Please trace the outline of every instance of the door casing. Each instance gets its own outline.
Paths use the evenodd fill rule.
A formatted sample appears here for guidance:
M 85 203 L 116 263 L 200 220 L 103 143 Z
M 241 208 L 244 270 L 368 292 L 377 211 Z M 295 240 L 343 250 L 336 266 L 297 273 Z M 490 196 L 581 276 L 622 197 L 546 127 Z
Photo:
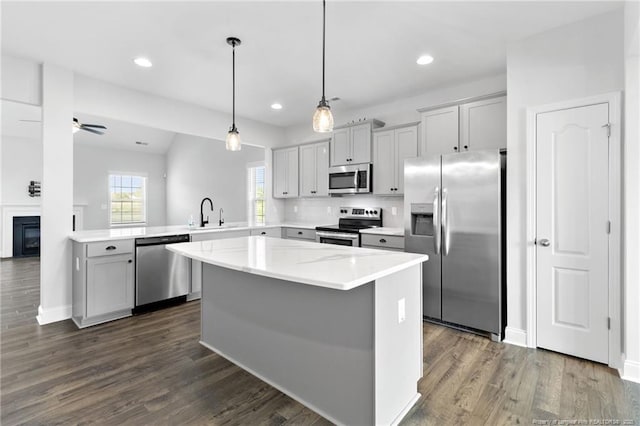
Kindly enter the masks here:
M 621 178 L 622 174 L 621 151 L 621 131 L 622 127 L 621 114 L 622 92 L 611 92 L 603 94 L 534 107 L 527 108 L 526 193 L 526 265 L 527 323 L 526 328 L 527 346 L 533 348 L 537 347 L 537 325 L 536 268 L 537 262 L 535 240 L 537 235 L 536 222 L 536 167 L 537 163 L 536 154 L 536 119 L 538 114 L 579 107 L 605 103 L 609 104 L 610 129 L 609 146 L 609 172 L 608 203 L 610 207 L 610 216 L 611 228 L 609 236 L 608 286 L 610 327 L 609 332 L 609 367 L 621 368 L 623 364 L 622 353 L 621 288 L 621 258 L 622 242 L 621 237 L 622 215 L 622 194 Z

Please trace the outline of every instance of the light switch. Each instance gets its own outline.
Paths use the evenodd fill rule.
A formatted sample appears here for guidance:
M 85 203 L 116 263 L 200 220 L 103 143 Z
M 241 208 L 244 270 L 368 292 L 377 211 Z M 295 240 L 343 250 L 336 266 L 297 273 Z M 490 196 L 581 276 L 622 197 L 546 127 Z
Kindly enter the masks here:
M 405 299 L 406 298 L 401 298 L 403 299 L 398 300 L 398 323 L 400 324 L 404 322 L 406 318 Z

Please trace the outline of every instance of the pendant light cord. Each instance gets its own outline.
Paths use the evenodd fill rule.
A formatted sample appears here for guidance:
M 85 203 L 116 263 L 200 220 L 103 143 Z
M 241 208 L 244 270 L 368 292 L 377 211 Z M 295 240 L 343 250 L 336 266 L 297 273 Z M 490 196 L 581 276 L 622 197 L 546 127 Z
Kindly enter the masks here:
M 237 43 L 233 42 L 232 47 L 232 130 L 236 128 L 235 121 L 235 48 L 236 44 Z
M 323 0 L 323 35 L 322 58 L 322 102 L 325 103 L 325 43 L 326 21 L 326 0 Z

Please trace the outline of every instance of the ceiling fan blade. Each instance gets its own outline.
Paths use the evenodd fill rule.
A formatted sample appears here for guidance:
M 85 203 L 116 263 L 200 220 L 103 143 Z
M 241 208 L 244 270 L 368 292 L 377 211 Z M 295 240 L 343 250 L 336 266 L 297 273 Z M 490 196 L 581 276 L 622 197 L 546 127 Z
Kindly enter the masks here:
M 104 132 L 103 132 L 82 126 L 81 129 L 82 130 L 92 133 L 100 135 L 104 135 Z
M 81 127 L 87 127 L 96 128 L 107 129 L 106 127 L 102 125 L 92 124 L 81 124 Z
M 40 123 L 41 121 L 42 120 L 37 120 L 25 119 L 21 119 L 17 121 L 24 122 L 36 122 Z

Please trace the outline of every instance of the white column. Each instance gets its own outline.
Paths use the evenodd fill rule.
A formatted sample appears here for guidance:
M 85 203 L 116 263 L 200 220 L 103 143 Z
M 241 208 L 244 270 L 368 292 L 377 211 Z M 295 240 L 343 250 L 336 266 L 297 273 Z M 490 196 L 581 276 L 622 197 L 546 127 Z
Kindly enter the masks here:
M 42 70 L 42 127 L 43 161 L 41 209 L 41 293 L 37 319 L 40 324 L 44 324 L 71 318 L 71 244 L 68 238 L 72 230 L 73 190 L 73 141 L 72 130 L 73 108 L 73 71 L 44 63 Z
M 640 216 L 640 173 L 638 169 L 640 161 L 640 3 L 628 0 L 625 4 L 625 118 L 624 141 L 624 197 L 625 201 L 624 208 L 625 225 L 624 232 L 625 243 L 624 252 L 624 343 L 625 362 L 623 369 L 623 378 L 640 383 L 640 316 L 638 308 L 640 304 L 640 265 L 638 261 L 640 257 L 640 224 L 638 220 Z

